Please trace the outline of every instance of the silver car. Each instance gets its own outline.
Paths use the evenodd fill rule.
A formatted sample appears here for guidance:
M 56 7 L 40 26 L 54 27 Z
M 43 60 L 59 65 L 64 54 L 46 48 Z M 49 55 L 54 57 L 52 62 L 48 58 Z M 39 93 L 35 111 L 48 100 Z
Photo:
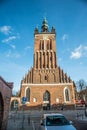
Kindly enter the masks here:
M 60 114 L 56 114 L 58 113 L 54 114 L 44 114 L 42 118 L 41 123 L 40 130 L 76 130 L 76 129 L 72 124 L 71 122 L 66 119 L 64 115 Z

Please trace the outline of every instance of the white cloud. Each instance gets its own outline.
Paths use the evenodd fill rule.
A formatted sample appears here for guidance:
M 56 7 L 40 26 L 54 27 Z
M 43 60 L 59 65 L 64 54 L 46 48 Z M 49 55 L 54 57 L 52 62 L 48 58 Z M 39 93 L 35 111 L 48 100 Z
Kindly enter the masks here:
M 14 56 L 16 58 L 20 58 L 22 56 L 18 53 L 15 53 Z
M 83 47 L 81 44 L 80 46 L 75 49 L 75 51 L 82 51 Z
M 61 39 L 63 41 L 67 40 L 68 38 L 68 34 L 64 34 Z
M 16 52 L 12 52 L 10 49 L 6 54 L 6 57 L 9 58 L 20 58 L 22 56 L 20 54 Z
M 32 48 L 31 46 L 27 46 L 26 48 L 25 46 L 25 50 L 28 50 Z
M 87 46 L 84 46 L 84 50 L 87 50 Z
M 20 34 L 19 33 L 15 33 L 12 28 L 11 26 L 5 26 L 7 25 L 0 27 L 0 32 L 6 35 L 10 35 L 8 37 L 3 39 L 2 42 L 3 43 L 8 43 L 12 41 L 20 38 Z M 10 46 L 13 48 L 15 48 L 15 46 Z
M 11 55 L 11 50 L 9 50 L 6 55 L 6 57 L 10 57 Z
M 3 43 L 7 43 L 12 41 L 18 38 L 17 36 L 11 36 L 7 38 L 2 40 Z
M 10 44 L 11 48 L 16 49 L 16 46 L 12 44 Z
M 82 56 L 81 52 L 75 51 L 73 52 L 71 52 L 71 56 L 69 57 L 76 59 L 80 58 Z
M 70 58 L 73 59 L 71 58 L 75 59 L 78 59 L 82 57 L 82 56 L 86 56 L 87 54 L 87 46 L 84 46 L 80 45 L 72 51 L 71 54 Z
M 5 26 L 7 25 L 0 27 L 0 32 L 6 35 L 10 34 L 12 29 L 12 27 L 10 26 Z

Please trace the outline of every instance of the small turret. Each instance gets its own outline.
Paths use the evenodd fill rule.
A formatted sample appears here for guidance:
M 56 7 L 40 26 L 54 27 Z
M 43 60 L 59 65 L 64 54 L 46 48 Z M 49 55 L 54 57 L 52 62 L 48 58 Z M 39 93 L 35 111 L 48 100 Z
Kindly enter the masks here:
M 34 31 L 34 35 L 35 34 L 39 33 L 38 28 L 37 26 Z
M 51 33 L 56 33 L 55 30 L 55 29 L 52 25 Z

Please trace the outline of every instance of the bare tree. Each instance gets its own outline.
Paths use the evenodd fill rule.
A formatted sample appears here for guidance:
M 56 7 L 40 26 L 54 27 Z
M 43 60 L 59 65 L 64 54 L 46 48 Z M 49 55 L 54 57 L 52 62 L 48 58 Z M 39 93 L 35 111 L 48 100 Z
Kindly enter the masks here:
M 82 90 L 86 89 L 86 82 L 82 79 L 80 79 L 80 80 L 76 82 L 76 85 L 77 91 L 82 91 Z
M 80 79 L 80 80 L 76 82 L 76 86 L 78 99 L 83 99 L 83 90 L 87 89 L 86 88 L 86 82 L 82 79 Z

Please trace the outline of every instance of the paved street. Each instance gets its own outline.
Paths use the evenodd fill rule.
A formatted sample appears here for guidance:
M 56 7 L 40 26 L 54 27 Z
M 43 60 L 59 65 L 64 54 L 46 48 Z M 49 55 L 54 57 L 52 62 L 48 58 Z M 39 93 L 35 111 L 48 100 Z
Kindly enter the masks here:
M 8 123 L 7 130 L 32 130 L 32 122 L 30 121 L 29 112 L 27 112 L 27 114 L 24 112 L 25 113 L 21 112 L 14 113 L 16 112 L 12 113 L 11 112 L 8 120 Z
M 84 130 L 87 130 L 87 124 L 86 126 L 87 122 L 87 117 L 85 117 L 84 112 L 84 110 L 75 110 L 73 111 L 23 111 L 25 112 L 21 111 L 16 113 L 17 112 L 10 112 L 8 120 L 8 125 L 7 130 L 37 130 L 39 129 L 39 125 L 41 117 L 43 113 L 52 113 L 56 112 L 57 113 L 61 113 L 65 115 L 68 119 L 73 121 L 75 126 L 76 126 L 77 130 L 83 130 L 84 127 Z

